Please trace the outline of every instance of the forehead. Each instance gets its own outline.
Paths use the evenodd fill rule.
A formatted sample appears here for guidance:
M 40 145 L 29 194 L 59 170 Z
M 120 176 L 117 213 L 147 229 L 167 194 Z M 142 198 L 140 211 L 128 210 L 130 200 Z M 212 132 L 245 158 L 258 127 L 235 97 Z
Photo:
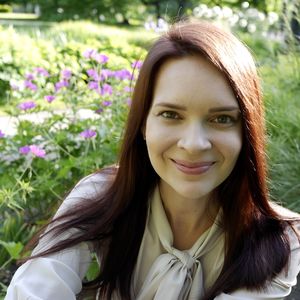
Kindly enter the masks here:
M 169 59 L 163 63 L 158 72 L 155 80 L 153 98 L 153 102 L 169 100 L 167 101 L 176 101 L 195 104 L 203 103 L 207 104 L 234 105 L 232 104 L 238 105 L 236 98 L 227 78 L 225 76 L 220 70 L 204 57 L 200 55 L 191 55 L 189 56 Z

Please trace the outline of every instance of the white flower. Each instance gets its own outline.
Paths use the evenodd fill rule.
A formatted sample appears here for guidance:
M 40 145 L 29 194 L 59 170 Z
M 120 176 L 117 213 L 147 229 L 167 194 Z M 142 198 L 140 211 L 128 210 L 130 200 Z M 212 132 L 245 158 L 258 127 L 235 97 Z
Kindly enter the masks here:
M 239 20 L 239 16 L 237 14 L 233 14 L 229 19 L 229 24 L 231 27 L 236 25 L 236 24 Z
M 227 7 L 223 7 L 222 11 L 223 17 L 224 18 L 228 19 L 229 18 L 233 16 L 233 12 L 231 8 Z
M 274 12 L 269 12 L 267 18 L 270 25 L 272 25 L 279 20 L 278 14 Z
M 258 17 L 260 21 L 264 21 L 266 17 L 264 13 L 260 12 L 258 13 Z
M 249 24 L 247 27 L 249 33 L 254 33 L 256 30 L 256 25 L 254 24 Z
M 246 9 L 250 6 L 249 3 L 250 2 L 244 1 L 246 2 L 242 2 L 241 7 L 242 5 L 242 8 Z
M 213 13 L 212 10 L 208 9 L 204 12 L 203 17 L 204 15 L 204 17 L 209 19 L 213 17 Z
M 246 28 L 248 23 L 246 19 L 241 19 L 239 22 L 239 24 L 242 28 Z
M 214 16 L 218 18 L 219 16 L 220 18 L 222 14 L 222 10 L 221 7 L 217 6 L 215 6 L 212 8 L 212 12 Z

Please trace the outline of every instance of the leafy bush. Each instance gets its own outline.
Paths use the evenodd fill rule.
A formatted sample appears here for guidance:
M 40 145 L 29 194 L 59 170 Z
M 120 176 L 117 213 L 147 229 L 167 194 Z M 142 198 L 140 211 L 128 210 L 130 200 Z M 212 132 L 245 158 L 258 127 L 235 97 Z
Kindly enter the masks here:
M 21 256 L 20 252 L 30 237 L 52 215 L 65 195 L 80 178 L 106 165 L 114 163 L 130 101 L 133 84 L 141 63 L 137 59 L 145 54 L 145 50 L 136 46 L 130 46 L 125 38 L 115 41 L 112 36 L 104 37 L 100 40 L 88 34 L 85 38 L 73 36 L 73 29 L 59 32 L 55 26 L 49 33 L 41 33 L 44 37 L 37 40 L 29 35 L 20 34 L 11 29 L 0 31 L 0 38 L 8 40 L 2 52 L 4 57 L 0 65 L 0 75 L 6 87 L 2 95 L 2 112 L 9 118 L 10 126 L 0 129 L 0 268 L 6 272 L 0 272 L 0 282 L 7 284 L 15 267 L 15 260 Z M 29 48 L 23 49 L 25 42 Z
M 4 4 L 0 4 L 0 13 L 8 13 L 12 12 L 12 7 L 10 5 Z

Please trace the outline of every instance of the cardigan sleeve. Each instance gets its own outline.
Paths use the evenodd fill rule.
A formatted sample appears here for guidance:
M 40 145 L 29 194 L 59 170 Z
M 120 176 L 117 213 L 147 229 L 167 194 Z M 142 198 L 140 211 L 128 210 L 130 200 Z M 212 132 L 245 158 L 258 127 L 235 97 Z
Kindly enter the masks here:
M 291 293 L 291 288 L 297 284 L 297 276 L 300 271 L 300 247 L 299 240 L 292 228 L 288 228 L 287 231 L 289 237 L 290 243 L 291 252 L 290 259 L 287 270 L 285 269 L 267 285 L 266 289 L 262 291 L 252 291 L 244 289 L 241 289 L 229 294 L 223 293 L 217 296 L 214 300 L 282 300 Z
M 71 300 L 76 299 L 76 295 L 82 290 L 82 280 L 86 272 L 91 261 L 91 244 L 84 242 L 77 245 L 46 256 L 36 258 L 29 260 L 25 263 L 16 271 L 8 288 L 5 300 Z M 83 199 L 91 197 L 102 187 L 105 180 L 99 175 L 94 175 L 80 181 L 66 198 L 60 207 L 55 216 L 58 216 Z M 51 236 L 51 233 L 40 239 L 39 243 L 31 254 L 37 254 L 61 240 L 67 238 L 76 233 L 76 230 L 72 229 L 57 237 Z

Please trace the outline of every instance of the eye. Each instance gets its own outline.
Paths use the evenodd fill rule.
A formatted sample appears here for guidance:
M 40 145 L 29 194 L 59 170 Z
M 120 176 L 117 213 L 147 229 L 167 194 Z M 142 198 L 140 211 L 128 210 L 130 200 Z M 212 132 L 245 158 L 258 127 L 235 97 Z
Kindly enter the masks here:
M 164 111 L 158 114 L 164 118 L 169 119 L 180 119 L 180 117 L 178 113 L 174 111 Z
M 222 125 L 231 125 L 237 122 L 237 119 L 229 115 L 220 115 L 218 116 L 214 117 L 210 120 L 213 124 L 214 123 Z

